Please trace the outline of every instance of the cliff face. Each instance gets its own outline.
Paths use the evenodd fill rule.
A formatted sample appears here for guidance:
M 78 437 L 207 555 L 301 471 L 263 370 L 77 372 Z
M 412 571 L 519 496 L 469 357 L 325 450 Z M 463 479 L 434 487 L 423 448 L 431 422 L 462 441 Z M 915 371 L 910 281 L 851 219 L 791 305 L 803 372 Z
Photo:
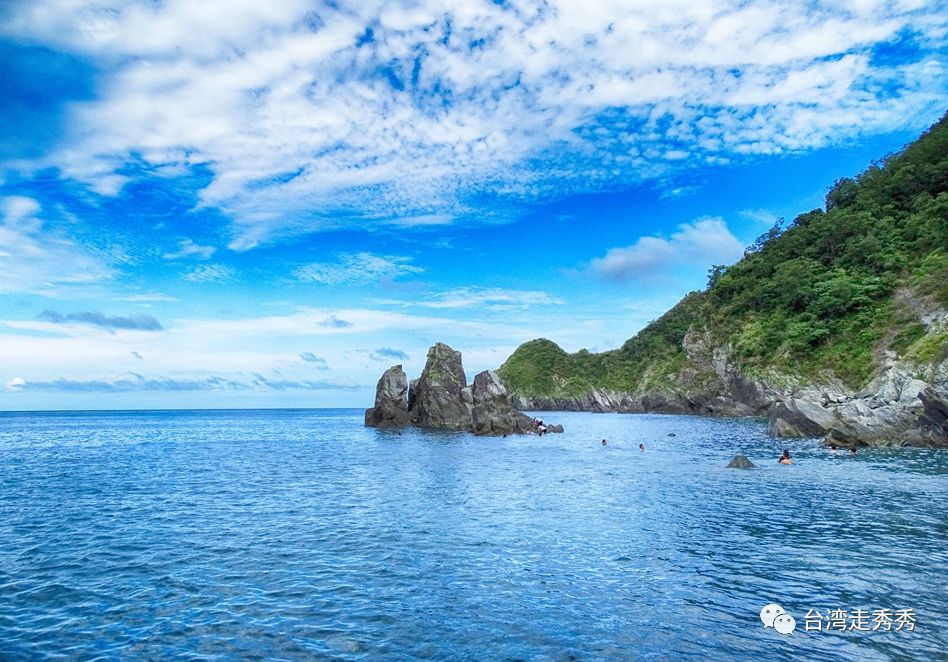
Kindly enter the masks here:
M 365 411 L 365 426 L 370 427 L 392 427 L 415 426 L 436 429 L 471 431 L 479 435 L 523 434 L 534 430 L 533 421 L 509 403 L 507 389 L 494 371 L 484 371 L 478 374 L 471 385 L 467 384 L 460 353 L 441 342 L 429 348 L 426 365 L 420 377 L 409 384 L 401 365 L 391 366 L 378 381 L 374 406 Z M 549 431 L 563 431 L 561 426 L 550 426 Z
M 524 409 L 679 413 L 731 416 L 767 416 L 771 433 L 781 436 L 826 436 L 828 440 L 847 444 L 948 446 L 948 116 L 909 147 L 853 179 L 838 180 L 828 191 L 825 208 L 799 215 L 788 227 L 775 226 L 748 248 L 743 259 L 730 267 L 713 266 L 706 291 L 694 292 L 617 349 L 599 353 L 567 353 L 547 339 L 523 343 L 498 370 L 516 405 Z
M 899 360 L 891 350 L 874 377 L 860 389 L 850 388 L 829 373 L 820 381 L 787 374 L 748 375 L 730 360 L 728 346 L 708 344 L 707 333 L 691 330 L 683 341 L 684 359 L 676 372 L 665 375 L 668 387 L 647 386 L 628 392 L 592 388 L 585 392 L 532 395 L 514 391 L 510 399 L 519 409 L 638 413 L 650 412 L 720 416 L 767 416 L 769 433 L 779 437 L 824 436 L 830 442 L 846 445 L 898 446 L 911 445 L 948 448 L 948 359 L 927 361 L 910 358 Z M 948 314 L 943 313 L 922 340 L 944 346 L 948 335 Z

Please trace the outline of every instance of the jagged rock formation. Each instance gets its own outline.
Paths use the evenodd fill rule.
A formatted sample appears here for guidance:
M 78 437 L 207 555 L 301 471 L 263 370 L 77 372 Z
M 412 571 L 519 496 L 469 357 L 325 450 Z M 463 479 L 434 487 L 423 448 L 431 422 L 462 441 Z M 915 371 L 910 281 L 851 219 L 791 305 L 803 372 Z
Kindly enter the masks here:
M 460 353 L 443 343 L 437 343 L 428 350 L 427 361 L 420 378 L 412 382 L 409 398 L 409 404 L 412 420 L 420 425 L 433 428 L 466 430 L 472 427 L 473 395 L 467 384 Z
M 437 343 L 429 349 L 426 365 L 420 377 L 409 384 L 401 365 L 390 367 L 382 376 L 377 385 L 375 406 L 365 411 L 365 425 L 369 427 L 398 427 L 410 425 L 429 428 L 455 430 L 467 430 L 479 435 L 523 434 L 534 430 L 533 421 L 510 404 L 506 387 L 494 371 L 484 371 L 478 374 L 471 385 L 467 384 L 460 353 L 443 343 Z M 562 426 L 552 425 L 547 427 L 547 432 L 563 432 Z
M 407 425 L 411 422 L 408 408 L 408 380 L 400 365 L 396 365 L 385 371 L 378 381 L 374 407 L 366 410 L 365 415 L 365 425 L 371 427 L 398 427 Z
M 744 469 L 755 468 L 755 466 L 747 457 L 741 454 L 737 454 L 726 466 L 726 468 L 733 468 Z
M 775 403 L 768 414 L 768 430 L 778 436 L 826 436 L 828 441 L 846 445 L 916 445 L 948 447 L 948 361 L 932 366 L 920 366 L 890 360 L 888 367 L 863 389 L 855 393 L 839 390 L 808 388 L 788 396 Z
M 484 371 L 476 375 L 470 391 L 473 398 L 472 420 L 474 433 L 492 435 L 514 432 L 525 433 L 533 428 L 532 419 L 523 414 L 508 403 L 507 391 L 500 379 L 494 371 Z
M 631 395 L 595 388 L 577 395 L 565 394 L 554 396 L 543 396 L 516 394 L 510 396 L 512 402 L 517 408 L 544 411 L 582 411 L 603 413 L 608 412 L 632 412 L 640 410 Z

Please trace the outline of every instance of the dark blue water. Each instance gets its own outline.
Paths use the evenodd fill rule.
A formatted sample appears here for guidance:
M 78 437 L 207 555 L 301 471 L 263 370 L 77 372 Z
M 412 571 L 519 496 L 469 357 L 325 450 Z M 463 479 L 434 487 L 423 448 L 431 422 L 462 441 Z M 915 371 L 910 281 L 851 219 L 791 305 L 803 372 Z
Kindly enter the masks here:
M 948 453 L 922 450 L 862 451 L 856 458 L 832 456 L 814 441 L 779 442 L 766 436 L 761 422 L 678 417 L 576 414 L 545 415 L 566 425 L 567 434 L 511 438 L 363 429 L 358 410 L 0 414 L 0 658 L 233 659 L 449 659 L 838 660 L 937 659 L 948 647 Z M 810 609 L 915 609 L 914 632 L 804 632 L 804 614 Z M 797 619 L 797 632 L 786 637 L 762 626 L 758 611 L 774 601 Z M 721 468 L 739 450 L 761 466 L 749 472 Z M 798 462 L 790 467 L 775 464 L 781 445 L 787 445 Z

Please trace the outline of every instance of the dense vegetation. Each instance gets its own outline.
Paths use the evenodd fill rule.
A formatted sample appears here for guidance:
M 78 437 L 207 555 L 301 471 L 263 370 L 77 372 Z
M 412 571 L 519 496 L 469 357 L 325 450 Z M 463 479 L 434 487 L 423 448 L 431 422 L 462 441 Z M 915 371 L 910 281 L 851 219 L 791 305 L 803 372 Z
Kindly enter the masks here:
M 681 343 L 690 327 L 705 329 L 716 343 L 730 348 L 732 359 L 749 374 L 765 371 L 812 378 L 831 373 L 854 387 L 866 382 L 879 362 L 883 349 L 924 362 L 945 359 L 948 338 L 944 332 L 929 333 L 919 318 L 919 309 L 948 308 L 948 115 L 901 152 L 873 165 L 855 178 L 836 181 L 826 195 L 826 208 L 803 213 L 786 227 L 778 223 L 748 248 L 742 260 L 730 267 L 712 266 L 706 291 L 692 293 L 616 350 L 595 354 L 583 350 L 569 355 L 549 340 L 533 340 L 521 346 L 499 370 L 512 389 L 532 395 L 578 394 L 593 386 L 632 392 L 660 385 L 688 363 Z

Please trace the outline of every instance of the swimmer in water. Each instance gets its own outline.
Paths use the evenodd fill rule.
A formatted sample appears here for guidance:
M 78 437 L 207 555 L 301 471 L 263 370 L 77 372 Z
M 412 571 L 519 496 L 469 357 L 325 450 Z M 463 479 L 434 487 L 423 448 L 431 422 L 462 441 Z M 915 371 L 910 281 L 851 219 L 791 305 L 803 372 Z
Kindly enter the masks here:
M 788 465 L 793 463 L 789 453 L 788 449 L 784 449 L 782 455 L 778 461 L 781 465 L 782 464 Z
M 639 447 L 640 452 L 644 452 L 645 451 L 645 447 L 643 443 L 641 443 L 640 442 Z
M 837 454 L 837 448 L 836 444 L 831 444 L 830 447 L 831 452 L 835 454 L 836 452 Z
M 606 446 L 607 445 L 607 441 L 606 439 L 602 439 L 601 444 L 602 446 Z

